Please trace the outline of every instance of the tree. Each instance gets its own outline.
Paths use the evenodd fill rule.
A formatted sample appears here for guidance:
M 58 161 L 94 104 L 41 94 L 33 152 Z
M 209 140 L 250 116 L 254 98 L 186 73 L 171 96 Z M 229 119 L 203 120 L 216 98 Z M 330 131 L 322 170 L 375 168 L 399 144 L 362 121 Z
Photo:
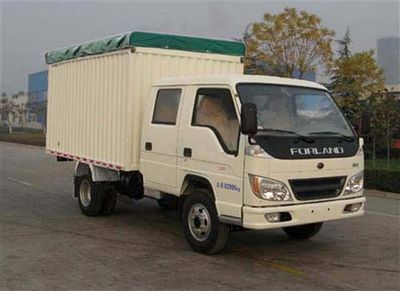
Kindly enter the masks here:
M 375 93 L 370 96 L 367 101 L 367 106 L 365 106 L 364 117 L 361 118 L 366 118 L 370 126 L 368 136 L 372 141 L 372 158 L 373 166 L 375 169 L 376 163 L 376 152 L 377 138 L 381 135 L 382 131 L 382 125 L 376 121 L 380 119 L 378 115 L 380 106 L 381 98 L 380 93 Z
M 391 146 L 392 137 L 396 129 L 399 125 L 400 121 L 400 103 L 396 100 L 394 95 L 389 93 L 385 88 L 384 92 L 377 94 L 378 98 L 377 102 L 377 106 L 373 106 L 371 111 L 372 111 L 373 118 L 372 122 L 374 127 L 377 129 L 374 133 L 374 137 L 380 135 L 384 137 L 386 148 L 386 153 L 387 163 L 390 164 L 391 152 L 390 150 Z
M 305 11 L 298 11 L 294 8 L 285 8 L 283 12 L 273 15 L 268 13 L 264 14 L 263 21 L 251 25 L 247 27 L 244 37 L 247 49 L 245 60 L 245 70 L 257 73 L 261 73 L 288 77 L 292 77 L 295 71 L 299 71 L 300 79 L 307 72 L 315 72 L 319 65 L 328 67 L 332 60 L 332 52 L 331 45 L 332 39 L 335 33 L 322 25 L 319 17 Z M 264 66 L 259 66 L 260 61 Z
M 350 112 L 349 118 L 351 122 L 356 128 L 359 133 L 363 133 L 362 122 L 363 116 L 369 116 L 370 122 L 370 130 L 367 137 L 372 140 L 372 155 L 374 166 L 376 155 L 376 146 L 380 140 L 384 141 L 386 149 L 388 164 L 390 161 L 390 151 L 391 139 L 397 126 L 400 122 L 399 105 L 394 96 L 385 91 L 384 86 L 384 78 L 383 73 L 375 61 L 373 51 L 366 51 L 352 54 L 350 50 L 351 37 L 348 29 L 345 35 L 339 42 L 338 57 L 335 61 L 332 71 L 333 75 L 330 88 L 335 98 L 345 112 Z
M 365 106 L 368 104 L 367 99 L 377 93 L 383 91 L 384 87 L 384 79 L 382 70 L 378 66 L 373 56 L 374 52 L 372 50 L 352 54 L 350 50 L 351 39 L 349 30 L 348 28 L 343 38 L 337 41 L 339 45 L 338 52 L 338 57 L 335 61 L 331 69 L 332 77 L 332 81 L 329 86 L 335 98 L 338 102 L 340 106 L 347 114 L 353 125 L 355 125 L 358 131 L 362 131 L 361 124 L 361 114 L 366 110 Z
M 14 106 L 13 102 L 6 97 L 2 95 L 2 97 L 0 105 L 0 109 L 1 121 L 3 121 L 8 127 L 10 135 L 13 131 L 12 124 L 12 119 L 14 115 Z
M 351 54 L 350 47 L 352 41 L 351 40 L 349 27 L 347 27 L 346 33 L 342 39 L 337 40 L 339 47 L 338 49 L 339 59 L 342 59 L 350 57 Z

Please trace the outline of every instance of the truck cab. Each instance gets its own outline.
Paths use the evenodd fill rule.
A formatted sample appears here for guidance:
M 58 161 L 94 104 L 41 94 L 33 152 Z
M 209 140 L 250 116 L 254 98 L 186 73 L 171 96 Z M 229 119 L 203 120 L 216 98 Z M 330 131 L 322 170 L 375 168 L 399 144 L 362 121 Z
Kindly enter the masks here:
M 209 76 L 165 78 L 156 82 L 152 88 L 143 117 L 140 151 L 140 170 L 144 187 L 161 193 L 159 199 L 176 199 L 181 210 L 182 222 L 186 238 L 193 249 L 205 253 L 216 253 L 224 248 L 230 228 L 235 227 L 252 229 L 283 228 L 291 238 L 308 238 L 317 233 L 324 221 L 354 217 L 362 215 L 365 201 L 363 194 L 363 141 L 356 134 L 333 100 L 326 88 L 316 83 L 300 80 L 263 76 L 224 75 Z

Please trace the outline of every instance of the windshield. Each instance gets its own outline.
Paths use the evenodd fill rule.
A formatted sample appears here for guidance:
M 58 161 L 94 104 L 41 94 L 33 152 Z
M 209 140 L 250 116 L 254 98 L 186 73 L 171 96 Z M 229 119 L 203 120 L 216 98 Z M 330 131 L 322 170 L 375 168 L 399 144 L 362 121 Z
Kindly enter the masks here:
M 349 125 L 329 94 L 325 91 L 317 89 L 306 88 L 290 86 L 248 83 L 237 84 L 237 90 L 242 103 L 254 103 L 257 107 L 258 130 L 267 130 L 290 131 L 306 136 L 323 135 L 332 135 L 336 134 L 346 136 L 354 136 L 353 132 Z

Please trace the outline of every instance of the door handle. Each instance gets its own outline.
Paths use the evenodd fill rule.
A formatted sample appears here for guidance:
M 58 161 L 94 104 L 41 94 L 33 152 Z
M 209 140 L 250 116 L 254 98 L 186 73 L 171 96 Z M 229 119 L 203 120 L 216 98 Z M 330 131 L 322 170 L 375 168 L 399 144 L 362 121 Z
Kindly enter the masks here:
M 191 148 L 187 148 L 185 147 L 183 151 L 183 156 L 186 157 L 191 157 L 192 155 L 192 150 Z
M 145 145 L 145 150 L 150 151 L 152 150 L 152 143 L 150 142 L 146 142 Z

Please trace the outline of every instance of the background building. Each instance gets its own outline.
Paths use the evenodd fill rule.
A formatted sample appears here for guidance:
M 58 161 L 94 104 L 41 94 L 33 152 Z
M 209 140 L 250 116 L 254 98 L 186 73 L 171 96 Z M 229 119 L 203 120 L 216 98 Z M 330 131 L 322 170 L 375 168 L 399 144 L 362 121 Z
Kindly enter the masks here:
M 400 84 L 400 37 L 388 37 L 386 38 L 381 38 L 377 40 L 377 59 L 378 63 L 384 72 L 385 78 L 385 84 L 389 85 L 393 85 Z
M 46 120 L 46 114 L 48 79 L 48 71 L 43 71 L 35 73 L 28 75 L 28 113 L 30 122 L 36 122 L 42 124 L 42 126 L 45 126 Z
M 385 88 L 387 93 L 392 95 L 395 96 L 396 100 L 400 101 L 400 84 L 396 84 L 398 85 L 386 85 Z
M 27 104 L 28 97 L 26 93 L 21 91 L 13 95 L 8 96 L 4 95 L 1 99 L 0 106 L 1 119 L 0 126 L 6 125 L 7 127 L 16 128 L 25 128 L 27 125 L 28 116 L 26 104 Z

